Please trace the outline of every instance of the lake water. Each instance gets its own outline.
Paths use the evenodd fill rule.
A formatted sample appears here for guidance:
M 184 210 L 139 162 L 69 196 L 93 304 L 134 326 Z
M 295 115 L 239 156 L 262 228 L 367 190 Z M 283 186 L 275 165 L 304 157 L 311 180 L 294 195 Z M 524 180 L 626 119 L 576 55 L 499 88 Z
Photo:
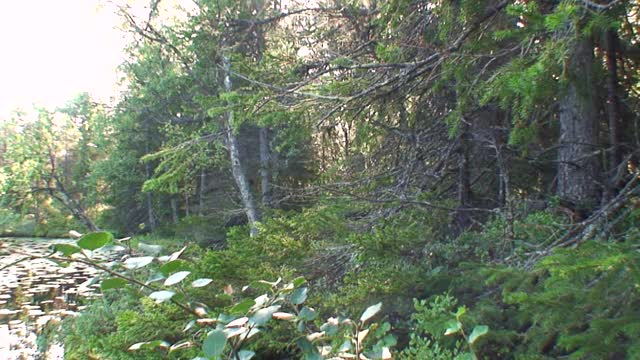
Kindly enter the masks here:
M 54 342 L 46 351 L 38 351 L 37 339 L 46 327 L 57 326 L 64 317 L 80 316 L 80 311 L 84 308 L 83 304 L 88 299 L 100 297 L 99 286 L 93 280 L 100 272 L 81 263 L 73 262 L 68 267 L 62 267 L 49 260 L 40 258 L 50 253 L 49 246 L 58 243 L 71 243 L 71 240 L 63 239 L 15 238 L 0 238 L 0 269 L 12 263 L 16 264 L 0 271 L 0 359 L 5 360 L 63 359 L 63 348 Z M 115 252 L 96 252 L 91 256 L 97 260 L 109 261 L 118 256 Z M 24 258 L 30 259 L 15 263 Z

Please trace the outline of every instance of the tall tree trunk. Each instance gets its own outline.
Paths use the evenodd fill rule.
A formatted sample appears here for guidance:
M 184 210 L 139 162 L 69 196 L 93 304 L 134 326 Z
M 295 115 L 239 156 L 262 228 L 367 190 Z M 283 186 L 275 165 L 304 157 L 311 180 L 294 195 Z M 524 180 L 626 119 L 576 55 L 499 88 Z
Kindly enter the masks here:
M 607 198 L 613 198 L 615 190 L 620 184 L 620 171 L 619 167 L 622 161 L 622 153 L 620 137 L 620 126 L 619 103 L 617 95 L 618 78 L 617 73 L 617 61 L 616 52 L 617 36 L 616 32 L 612 30 L 608 30 L 605 35 L 606 49 L 607 82 L 606 80 L 607 90 L 607 94 L 606 109 L 608 121 L 609 133 L 609 179 L 607 186 Z
M 259 220 L 259 216 L 254 198 L 250 188 L 248 179 L 242 165 L 242 160 L 240 154 L 237 136 L 233 128 L 234 116 L 233 110 L 229 110 L 226 115 L 226 122 L 227 144 L 230 157 L 233 177 L 239 189 L 245 213 L 247 217 L 250 227 L 250 232 L 251 236 L 255 236 L 258 232 L 256 224 Z M 225 55 L 223 59 L 224 71 L 224 83 L 225 91 L 230 92 L 232 89 L 232 84 L 230 72 L 230 59 Z
M 262 127 L 259 131 L 260 164 L 261 189 L 262 205 L 266 207 L 270 207 L 271 203 L 270 162 L 269 139 L 269 131 L 267 127 Z
M 464 208 L 469 206 L 471 197 L 470 172 L 470 160 L 469 156 L 471 144 L 470 137 L 469 125 L 465 119 L 461 119 L 458 158 L 459 162 L 458 177 L 458 205 Z
M 190 199 L 188 191 L 187 193 L 186 191 L 184 195 L 185 207 L 185 216 L 188 217 L 190 216 Z
M 147 192 L 146 195 L 147 218 L 147 219 L 149 227 L 152 232 L 156 227 L 156 221 L 155 216 L 153 210 L 153 197 L 151 192 Z
M 457 156 L 459 165 L 458 170 L 457 189 L 458 205 L 455 217 L 456 235 L 465 231 L 471 224 L 470 214 L 468 210 L 471 202 L 471 181 L 470 156 L 471 144 L 469 124 L 465 119 L 461 119 L 460 130 L 460 134 L 458 140 Z
M 173 224 L 178 224 L 179 220 L 179 218 L 178 199 L 174 196 L 173 195 L 170 199 L 170 204 Z
M 569 79 L 565 95 L 560 101 L 559 119 L 560 125 L 560 145 L 559 149 L 558 186 L 557 192 L 560 198 L 580 211 L 591 209 L 596 204 L 598 192 L 599 168 L 598 164 L 597 111 L 593 94 L 592 68 L 594 59 L 591 39 L 578 38 L 571 49 L 566 66 Z
M 152 192 L 148 191 L 146 195 L 147 219 L 148 225 L 151 231 L 155 230 L 157 226 L 156 219 L 154 214 L 153 205 L 153 196 Z M 152 173 L 150 164 L 146 162 L 145 167 L 145 174 L 146 180 L 151 179 Z M 148 154 L 149 152 L 149 146 L 148 141 L 145 145 L 145 153 Z
M 206 178 L 206 173 L 204 169 L 202 169 L 200 175 L 199 196 L 198 215 L 200 216 L 204 216 L 205 200 Z

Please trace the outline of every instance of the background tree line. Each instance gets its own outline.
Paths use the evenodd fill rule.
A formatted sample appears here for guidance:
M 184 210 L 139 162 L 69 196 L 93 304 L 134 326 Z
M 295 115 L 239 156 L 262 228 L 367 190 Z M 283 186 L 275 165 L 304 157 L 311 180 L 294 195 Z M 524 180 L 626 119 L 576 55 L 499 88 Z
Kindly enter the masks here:
M 118 7 L 125 28 L 135 37 L 122 68 L 128 86 L 113 109 L 97 104 L 84 94 L 55 112 L 40 110 L 34 119 L 19 114 L 2 125 L 2 201 L 6 211 L 32 216 L 42 233 L 47 233 L 47 220 L 64 218 L 64 228 L 74 220 L 89 230 L 108 229 L 122 235 L 152 233 L 219 249 L 205 254 L 199 270 L 223 274 L 228 282 L 252 281 L 258 274 L 301 273 L 329 294 L 317 301 L 327 307 L 362 307 L 368 297 L 394 298 L 386 312 L 398 330 L 405 327 L 413 307 L 412 297 L 426 299 L 446 291 L 479 310 L 476 318 L 504 330 L 482 341 L 488 358 L 508 357 L 513 353 L 589 358 L 589 351 L 610 357 L 635 354 L 638 313 L 626 298 L 638 290 L 618 288 L 636 277 L 637 222 L 640 91 L 639 4 L 634 1 L 519 1 L 469 0 L 434 2 L 419 0 L 297 2 L 200 0 L 182 9 L 151 0 L 147 17 L 135 17 L 126 5 Z M 557 315 L 578 304 L 584 313 L 564 322 L 558 318 L 538 319 L 540 309 L 562 294 L 572 298 L 565 305 L 553 305 Z M 625 325 L 614 335 L 604 336 L 621 348 L 620 353 L 602 339 L 589 344 L 613 320 Z M 432 344 L 411 340 L 416 359 L 434 351 Z M 252 264 L 265 260 L 260 269 L 237 266 L 241 258 Z M 517 320 L 501 318 L 496 311 L 522 314 Z M 594 299 L 608 291 L 609 306 Z M 614 303 L 623 309 L 614 315 L 606 312 Z M 599 279 L 614 276 L 607 288 Z M 630 274 L 606 272 L 626 268 Z M 440 338 L 424 328 L 432 341 Z M 596 329 L 591 318 L 603 320 Z M 261 260 L 258 248 L 269 258 Z

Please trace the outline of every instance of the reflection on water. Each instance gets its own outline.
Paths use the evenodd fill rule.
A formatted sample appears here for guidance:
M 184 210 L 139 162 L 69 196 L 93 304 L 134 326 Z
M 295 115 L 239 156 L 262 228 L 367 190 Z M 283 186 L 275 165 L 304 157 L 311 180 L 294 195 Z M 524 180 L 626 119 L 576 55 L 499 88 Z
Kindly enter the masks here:
M 78 315 L 83 308 L 82 304 L 83 300 L 101 296 L 94 278 L 98 271 L 83 264 L 74 262 L 67 267 L 62 267 L 48 260 L 36 258 L 24 261 L 0 271 L 0 355 L 3 360 L 63 359 L 63 348 L 57 344 L 53 344 L 43 353 L 37 350 L 36 337 L 48 326 L 55 326 L 65 317 Z M 0 268 L 24 258 L 50 254 L 48 247 L 53 244 L 72 241 L 62 239 L 56 240 L 48 239 L 0 238 Z M 110 260 L 118 254 L 98 252 L 91 255 L 98 260 Z

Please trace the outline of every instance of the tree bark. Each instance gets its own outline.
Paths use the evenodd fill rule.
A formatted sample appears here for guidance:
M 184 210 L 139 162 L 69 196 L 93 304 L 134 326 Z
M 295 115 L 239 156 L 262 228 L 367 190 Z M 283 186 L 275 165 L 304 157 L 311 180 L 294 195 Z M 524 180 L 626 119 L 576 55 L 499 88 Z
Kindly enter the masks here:
M 171 211 L 173 224 L 178 224 L 179 220 L 178 203 L 178 201 L 176 197 L 174 196 L 172 196 L 170 200 Z
M 151 192 L 147 192 L 146 194 L 147 218 L 150 230 L 152 230 L 153 231 L 156 227 L 156 221 L 153 210 L 153 197 Z
M 204 216 L 205 200 L 206 176 L 205 169 L 201 170 L 200 178 L 199 193 L 199 198 L 198 215 L 200 216 Z
M 558 176 L 558 187 L 557 192 L 560 198 L 578 210 L 589 210 L 596 205 L 599 188 L 597 182 L 599 178 L 597 124 L 597 111 L 593 94 L 593 50 L 591 40 L 579 38 L 571 50 L 566 64 L 568 80 L 566 92 L 560 102 L 559 116 L 560 128 L 560 138 Z
M 269 139 L 269 131 L 267 127 L 263 127 L 259 129 L 260 166 L 261 188 L 262 205 L 268 208 L 271 204 L 270 162 Z
M 457 153 L 458 163 L 457 193 L 458 203 L 457 210 L 455 214 L 455 233 L 457 236 L 470 227 L 471 223 L 470 213 L 466 210 L 470 208 L 471 198 L 471 176 L 470 161 L 471 139 L 470 126 L 466 119 L 461 119 Z
M 49 154 L 50 170 L 50 179 L 47 181 L 48 185 L 46 189 L 49 193 L 51 197 L 56 199 L 64 205 L 71 213 L 74 217 L 86 226 L 88 230 L 93 232 L 101 230 L 98 227 L 87 214 L 80 201 L 74 199 L 72 195 L 65 186 L 63 177 L 62 180 L 57 173 L 57 166 L 55 156 L 51 153 Z
M 149 190 L 146 194 L 147 218 L 148 224 L 151 231 L 155 230 L 157 226 L 156 220 L 153 209 L 153 195 Z M 148 162 L 145 165 L 145 175 L 147 180 L 151 179 L 151 166 Z M 145 151 L 148 155 L 149 151 L 149 147 L 148 142 L 145 146 Z
M 74 217 L 86 226 L 88 230 L 92 232 L 99 231 L 100 229 L 91 219 L 86 213 L 86 212 L 80 203 L 72 198 L 70 194 L 66 190 L 63 184 L 59 178 L 55 177 L 54 180 L 56 184 L 56 188 L 49 187 L 48 189 L 51 196 L 61 202 L 71 213 Z
M 607 183 L 606 200 L 610 199 L 613 197 L 616 190 L 620 185 L 621 180 L 619 175 L 621 172 L 619 168 L 622 161 L 622 155 L 620 127 L 619 103 L 617 95 L 618 78 L 617 73 L 617 55 L 616 57 L 617 36 L 616 32 L 612 30 L 608 30 L 605 35 L 606 49 L 606 55 L 607 77 L 606 83 L 607 87 L 607 95 L 606 108 L 609 132 L 609 171 L 609 180 Z
M 248 179 L 242 165 L 242 160 L 240 154 L 237 136 L 233 128 L 234 116 L 233 110 L 229 110 L 226 115 L 226 121 L 225 128 L 227 135 L 227 144 L 230 157 L 233 177 L 239 189 L 245 213 L 247 217 L 250 227 L 250 236 L 256 236 L 258 231 L 256 225 L 259 220 L 259 216 L 254 198 L 250 188 Z M 224 71 L 224 85 L 225 91 L 230 92 L 232 89 L 232 83 L 230 73 L 230 59 L 225 55 L 223 59 Z
M 458 157 L 459 162 L 458 177 L 458 205 L 464 208 L 469 206 L 471 197 L 470 172 L 470 160 L 469 156 L 470 148 L 471 147 L 469 125 L 464 118 L 463 120 L 462 118 L 460 128 L 459 146 Z

